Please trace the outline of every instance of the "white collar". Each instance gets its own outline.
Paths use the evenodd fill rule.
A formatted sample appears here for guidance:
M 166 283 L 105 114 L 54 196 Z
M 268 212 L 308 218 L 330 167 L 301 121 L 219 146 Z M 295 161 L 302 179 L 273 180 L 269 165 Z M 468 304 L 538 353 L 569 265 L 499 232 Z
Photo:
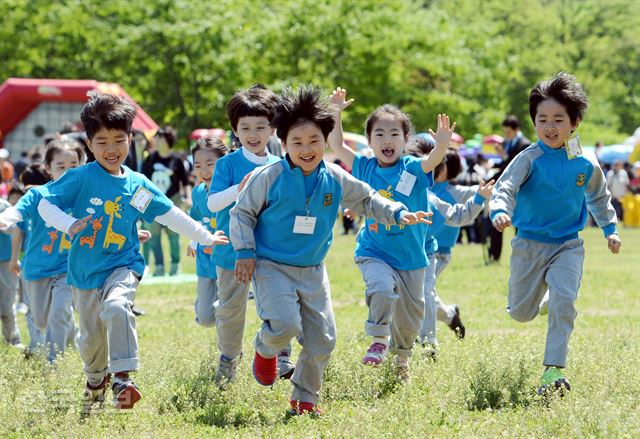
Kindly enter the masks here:
M 245 147 L 241 147 L 242 152 L 244 157 L 251 162 L 255 164 L 261 165 L 265 165 L 268 161 L 268 153 L 264 156 L 259 156 L 256 154 L 250 151 L 246 148 Z

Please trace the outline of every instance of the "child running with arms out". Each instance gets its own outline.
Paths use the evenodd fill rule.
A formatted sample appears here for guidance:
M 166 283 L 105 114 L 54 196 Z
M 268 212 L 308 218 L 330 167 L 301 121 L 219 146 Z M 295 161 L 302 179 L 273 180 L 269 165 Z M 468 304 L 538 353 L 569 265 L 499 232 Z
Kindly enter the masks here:
M 429 189 L 427 195 L 430 207 L 433 211 L 432 223 L 427 232 L 425 244 L 425 250 L 429 263 L 426 272 L 424 285 L 425 307 L 425 315 L 419 335 L 419 339 L 427 355 L 435 359 L 437 355 L 439 345 L 436 334 L 436 320 L 444 321 L 456 334 L 460 338 L 464 338 L 465 328 L 460 318 L 459 310 L 457 305 L 444 305 L 435 291 L 436 280 L 449 261 L 441 264 L 441 244 L 436 235 L 443 228 L 456 228 L 473 222 L 476 216 L 481 213 L 485 202 L 490 198 L 494 185 L 494 181 L 481 182 L 479 186 L 462 187 L 454 186 L 452 193 L 446 192 L 442 195 L 438 191 L 438 187 L 444 182 L 448 182 L 449 176 L 456 176 L 461 168 L 460 156 L 456 150 L 450 149 L 447 153 L 444 160 L 434 168 L 435 184 L 433 190 Z M 435 142 L 430 135 L 423 133 L 414 137 L 407 147 L 411 154 L 420 157 L 430 153 L 435 147 Z M 444 240 L 442 247 L 453 246 L 457 238 L 458 233 L 456 230 L 448 240 Z
M 273 133 L 270 123 L 274 116 L 274 111 L 278 98 L 273 92 L 259 85 L 255 85 L 247 90 L 238 91 L 227 104 L 227 114 L 234 134 L 238 137 L 241 147 L 218 161 L 211 184 L 208 201 L 209 210 L 216 213 L 217 228 L 229 235 L 229 214 L 252 171 L 256 168 L 281 160 L 267 151 L 267 144 Z M 218 346 L 221 353 L 216 378 L 217 384 L 224 385 L 235 380 L 237 365 L 242 352 L 242 346 L 250 281 L 240 282 L 234 275 L 236 253 L 231 246 L 214 248 L 213 261 L 216 267 L 218 282 L 218 299 L 215 306 Z M 289 378 L 293 373 L 293 365 L 290 359 L 290 347 L 286 347 L 279 355 L 279 375 L 283 378 Z
M 212 233 L 216 231 L 216 215 L 207 208 L 207 199 L 216 162 L 228 153 L 228 149 L 219 138 L 202 138 L 192 147 L 191 152 L 193 158 L 195 175 L 200 184 L 194 187 L 192 191 L 192 206 L 188 214 L 195 220 L 199 222 Z M 187 250 L 187 255 L 196 258 L 197 289 L 197 298 L 195 303 L 196 323 L 206 327 L 215 326 L 215 313 L 214 304 L 217 299 L 217 281 L 216 268 L 211 259 L 212 252 L 215 247 L 205 246 L 192 240 Z
M 356 241 L 355 260 L 362 273 L 366 288 L 365 295 L 369 313 L 365 326 L 365 333 L 372 337 L 372 342 L 362 360 L 366 364 L 377 366 L 384 361 L 392 346 L 396 354 L 396 372 L 403 381 L 409 378 L 409 358 L 424 317 L 424 285 L 425 273 L 428 262 L 424 249 L 427 227 L 406 228 L 402 225 L 384 226 L 372 219 L 367 219 Z M 385 198 L 401 202 L 411 210 L 428 210 L 427 189 L 433 186 L 434 182 L 432 170 L 443 160 L 455 128 L 455 122 L 451 126 L 447 115 L 439 115 L 437 132 L 430 131 L 437 145 L 428 156 L 419 158 L 403 154 L 412 132 L 411 118 L 393 105 L 383 105 L 370 114 L 366 122 L 366 136 L 376 157 L 368 158 L 356 153 L 343 142 L 340 114 L 353 100 L 346 101 L 346 90 L 339 88 L 332 93 L 332 101 L 335 106 L 336 128 L 330 137 L 330 143 L 339 159 L 352 169 L 353 176 L 367 183 Z
M 291 380 L 294 388 L 290 401 L 293 414 L 318 413 L 317 404 L 325 366 L 335 346 L 336 332 L 327 273 L 323 262 L 331 243 L 339 205 L 355 210 L 359 214 L 374 218 L 385 225 L 425 223 L 426 212 L 409 212 L 404 205 L 383 198 L 366 184 L 354 178 L 337 165 L 323 162 L 323 158 L 327 137 L 334 127 L 333 115 L 318 88 L 302 86 L 297 92 L 285 89 L 272 122 L 287 154 L 278 162 L 254 171 L 231 214 L 231 240 L 238 253 L 236 275 L 241 282 L 248 282 L 255 275 L 257 312 L 263 323 L 255 338 L 254 376 L 261 385 L 270 386 L 277 378 L 277 355 L 295 336 L 303 346 Z
M 507 310 L 512 318 L 521 322 L 531 321 L 542 311 L 545 292 L 548 292 L 548 326 L 543 364 L 544 368 L 538 393 L 543 395 L 556 390 L 562 394 L 570 389 L 570 385 L 562 370 L 566 367 L 569 340 L 577 313 L 575 304 L 582 276 L 584 253 L 583 240 L 577 235 L 585 226 L 589 211 L 603 232 L 611 252 L 617 255 L 622 244 L 616 230 L 617 219 L 603 173 L 597 161 L 583 155 L 579 140 L 574 133 L 583 118 L 588 104 L 587 95 L 574 76 L 561 72 L 550 79 L 537 83 L 529 95 L 529 110 L 539 140 L 520 153 L 509 165 L 499 179 L 490 202 L 491 221 L 499 232 L 512 224 L 518 229 L 512 241 L 508 303 Z
M 136 112 L 135 107 L 124 99 L 113 95 L 90 92 L 89 101 L 82 109 L 81 117 L 88 139 L 88 145 L 96 161 L 69 171 L 56 181 L 48 185 L 38 207 L 39 213 L 47 223 L 70 235 L 72 240 L 69 256 L 67 281 L 72 287 L 74 303 L 80 319 L 80 332 L 78 346 L 87 379 L 85 391 L 84 410 L 89 412 L 94 402 L 103 402 L 110 375 L 114 374 L 112 388 L 115 408 L 130 409 L 142 396 L 128 373 L 139 369 L 138 343 L 135 320 L 131 307 L 145 264 L 141 254 L 136 222 L 141 219 L 149 223 L 155 221 L 204 245 L 224 244 L 228 242 L 220 231 L 213 235 L 175 206 L 150 180 L 122 165 L 126 158 L 131 140 L 131 128 Z M 71 215 L 65 214 L 66 209 L 71 209 Z
M 25 281 L 25 287 L 31 315 L 36 328 L 43 333 L 47 332 L 48 358 L 50 362 L 55 360 L 57 352 L 63 353 L 66 346 L 73 344 L 76 330 L 73 314 L 73 299 L 71 287 L 67 282 L 67 274 L 68 256 L 71 243 L 67 234 L 59 231 L 42 219 L 38 212 L 38 206 L 46 193 L 49 182 L 41 186 L 35 185 L 39 181 L 29 181 L 29 178 L 37 177 L 37 168 L 29 168 L 24 177 L 31 187 L 14 208 L 7 211 L 0 217 L 0 227 L 20 223 L 29 223 L 29 238 L 26 243 L 26 247 L 22 270 Z M 76 168 L 85 163 L 85 155 L 83 147 L 73 140 L 53 140 L 47 146 L 44 158 L 46 170 L 52 181 L 57 181 L 67 170 Z M 15 259 L 14 270 L 20 270 Z

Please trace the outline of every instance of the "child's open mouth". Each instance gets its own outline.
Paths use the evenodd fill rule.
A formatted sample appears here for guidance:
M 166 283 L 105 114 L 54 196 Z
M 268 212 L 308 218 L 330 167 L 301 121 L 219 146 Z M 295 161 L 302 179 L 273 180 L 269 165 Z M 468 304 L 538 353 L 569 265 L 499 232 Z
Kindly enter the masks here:
M 312 163 L 315 158 L 315 155 L 310 155 L 312 156 L 299 156 L 301 160 L 305 163 Z
M 106 157 L 104 158 L 107 163 L 112 164 L 117 164 L 119 159 L 119 156 L 114 156 L 110 157 Z
M 383 148 L 381 151 L 384 156 L 389 158 L 393 157 L 394 153 L 395 153 L 394 149 L 388 148 Z
M 256 142 L 248 141 L 248 146 L 251 148 L 258 148 L 260 145 L 260 141 L 254 141 Z

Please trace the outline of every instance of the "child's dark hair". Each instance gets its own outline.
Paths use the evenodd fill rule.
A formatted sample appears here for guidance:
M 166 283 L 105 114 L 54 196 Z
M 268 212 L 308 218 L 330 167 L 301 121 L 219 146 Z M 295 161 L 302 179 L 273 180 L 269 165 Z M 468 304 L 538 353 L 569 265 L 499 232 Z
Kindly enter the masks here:
M 169 125 L 165 125 L 156 132 L 155 137 L 161 137 L 165 139 L 169 148 L 172 149 L 175 144 L 177 140 L 177 134 L 175 129 Z
M 432 136 L 428 135 L 418 134 L 410 139 L 406 146 L 406 151 L 411 155 L 415 157 L 423 157 L 430 154 L 436 146 Z M 438 176 L 443 171 L 446 161 L 446 157 L 433 169 L 433 175 Z
M 290 130 L 295 127 L 308 122 L 316 125 L 321 131 L 325 139 L 333 129 L 335 124 L 334 118 L 327 101 L 322 98 L 322 89 L 311 85 L 301 85 L 296 92 L 289 88 L 283 90 L 282 95 L 275 110 L 275 115 L 270 125 L 276 129 L 277 136 L 284 142 Z
M 198 140 L 191 148 L 191 153 L 195 161 L 195 154 L 196 152 L 205 150 L 214 152 L 217 158 L 221 158 L 229 152 L 229 148 L 224 144 L 220 138 L 216 137 L 205 137 Z
M 45 164 L 37 162 L 39 163 L 34 163 L 26 167 L 24 171 L 20 175 L 19 179 L 21 183 L 25 186 L 38 186 L 43 185 L 47 183 L 51 180 L 51 176 L 46 169 Z
M 509 127 L 513 129 L 514 130 L 518 130 L 520 127 L 520 123 L 518 118 L 514 115 L 509 115 L 507 116 L 506 116 L 502 123 L 503 128 L 504 127 Z
M 385 115 L 390 115 L 400 120 L 403 132 L 405 138 L 413 133 L 413 125 L 410 116 L 402 111 L 394 105 L 386 104 L 375 109 L 368 117 L 365 124 L 365 129 L 367 137 L 370 141 L 373 128 L 376 122 Z
M 227 104 L 226 111 L 233 130 L 236 131 L 239 119 L 243 117 L 254 116 L 264 116 L 270 123 L 273 119 L 276 106 L 278 102 L 278 97 L 274 92 L 259 84 L 256 84 L 248 89 L 236 92 Z
M 445 157 L 447 169 L 447 180 L 449 181 L 453 180 L 462 172 L 463 168 L 461 159 L 460 155 L 457 150 L 449 149 L 446 154 Z
M 531 117 L 535 125 L 535 118 L 537 114 L 538 105 L 543 101 L 549 99 L 553 99 L 559 102 L 566 110 L 572 124 L 576 123 L 578 119 L 582 119 L 588 107 L 588 98 L 581 84 L 577 82 L 576 78 L 572 75 L 565 72 L 560 72 L 550 79 L 538 82 L 532 90 L 529 97 L 529 109 Z
M 18 195 L 20 199 L 26 192 L 23 184 L 19 182 L 15 182 L 12 186 L 7 195 L 7 198 L 9 198 L 13 195 Z
M 79 164 L 83 164 L 86 160 L 86 155 L 83 146 L 78 142 L 74 140 L 70 139 L 64 139 L 52 140 L 47 144 L 44 159 L 44 163 L 48 166 L 50 166 L 53 160 L 56 153 L 63 151 L 71 151 L 77 154 Z
M 80 116 L 86 133 L 90 141 L 98 131 L 102 129 L 123 131 L 129 134 L 136 114 L 136 108 L 127 100 L 121 97 L 110 94 L 103 94 L 95 91 L 91 91 L 87 93 L 89 100 L 82 109 Z

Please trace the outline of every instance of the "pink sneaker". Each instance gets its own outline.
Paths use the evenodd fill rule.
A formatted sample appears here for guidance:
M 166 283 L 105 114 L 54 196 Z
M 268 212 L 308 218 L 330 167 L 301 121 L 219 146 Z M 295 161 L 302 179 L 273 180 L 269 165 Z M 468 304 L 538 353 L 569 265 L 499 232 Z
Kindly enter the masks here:
M 371 365 L 376 366 L 380 365 L 385 359 L 389 351 L 389 347 L 383 343 L 377 342 L 373 342 L 369 347 L 366 354 L 362 360 L 363 364 L 367 364 Z

